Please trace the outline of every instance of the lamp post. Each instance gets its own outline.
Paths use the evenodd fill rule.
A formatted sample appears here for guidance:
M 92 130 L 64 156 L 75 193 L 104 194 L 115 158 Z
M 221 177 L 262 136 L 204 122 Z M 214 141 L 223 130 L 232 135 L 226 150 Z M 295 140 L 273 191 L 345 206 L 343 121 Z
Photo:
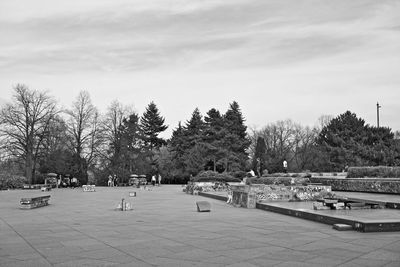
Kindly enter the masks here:
M 379 129 L 379 110 L 381 107 L 377 101 L 377 105 L 376 103 L 377 107 L 377 126 Z

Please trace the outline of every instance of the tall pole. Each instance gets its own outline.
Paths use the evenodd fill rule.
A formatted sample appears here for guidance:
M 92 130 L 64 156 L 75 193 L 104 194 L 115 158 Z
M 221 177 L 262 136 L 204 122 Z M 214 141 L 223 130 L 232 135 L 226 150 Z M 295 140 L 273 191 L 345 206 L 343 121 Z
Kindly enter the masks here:
M 377 105 L 376 103 L 377 107 L 377 126 L 379 129 L 379 110 L 381 107 L 377 101 Z

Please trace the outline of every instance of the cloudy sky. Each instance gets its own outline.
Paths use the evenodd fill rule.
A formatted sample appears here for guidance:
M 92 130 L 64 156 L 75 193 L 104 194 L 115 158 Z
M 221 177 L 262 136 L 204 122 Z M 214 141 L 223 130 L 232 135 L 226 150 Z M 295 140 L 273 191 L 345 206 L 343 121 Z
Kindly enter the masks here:
M 20 82 L 33 89 L 46 90 L 67 108 L 82 89 L 89 91 L 94 104 L 103 112 L 113 99 L 132 106 L 141 114 L 150 101 L 154 101 L 172 130 L 181 121 L 186 121 L 197 106 L 204 115 L 213 106 L 224 113 L 233 100 L 238 101 L 249 126 L 260 128 L 269 123 L 289 118 L 304 125 L 314 125 L 321 115 L 338 115 L 349 109 L 371 125 L 376 125 L 376 102 L 381 103 L 380 124 L 400 131 L 400 1 L 352 0 L 333 0 L 329 1 L 303 0 L 94 0 L 88 1 L 30 0 L 0 0 L 0 103 L 11 99 L 12 87 Z

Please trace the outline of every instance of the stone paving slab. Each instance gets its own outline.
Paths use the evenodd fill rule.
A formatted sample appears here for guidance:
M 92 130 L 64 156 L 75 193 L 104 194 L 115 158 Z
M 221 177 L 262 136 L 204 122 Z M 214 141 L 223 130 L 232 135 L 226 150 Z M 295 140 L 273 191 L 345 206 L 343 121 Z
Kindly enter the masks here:
M 184 194 L 181 186 L 169 186 L 165 185 L 149 191 L 142 191 L 135 188 L 121 187 L 114 188 L 97 187 L 95 192 L 84 192 L 80 189 L 56 189 L 45 193 L 51 195 L 49 206 L 28 210 L 19 209 L 19 198 L 44 195 L 40 190 L 22 190 L 0 191 L 0 266 L 189 266 L 400 266 L 400 232 L 380 233 L 339 232 L 326 225 L 274 213 L 253 209 L 235 208 L 221 201 Z M 196 201 L 206 200 L 211 203 L 212 210 L 208 213 L 197 213 Z M 122 198 L 133 204 L 134 210 L 124 212 L 114 210 Z M 137 191 L 137 197 L 129 197 L 129 192 Z

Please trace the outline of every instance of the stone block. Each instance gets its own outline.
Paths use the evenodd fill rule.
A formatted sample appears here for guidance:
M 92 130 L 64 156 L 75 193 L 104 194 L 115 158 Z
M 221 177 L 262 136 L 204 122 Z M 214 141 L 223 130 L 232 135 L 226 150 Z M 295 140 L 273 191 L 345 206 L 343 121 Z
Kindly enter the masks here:
M 197 201 L 196 203 L 197 207 L 197 211 L 200 212 L 210 212 L 211 210 L 211 204 L 209 202 L 205 201 Z

